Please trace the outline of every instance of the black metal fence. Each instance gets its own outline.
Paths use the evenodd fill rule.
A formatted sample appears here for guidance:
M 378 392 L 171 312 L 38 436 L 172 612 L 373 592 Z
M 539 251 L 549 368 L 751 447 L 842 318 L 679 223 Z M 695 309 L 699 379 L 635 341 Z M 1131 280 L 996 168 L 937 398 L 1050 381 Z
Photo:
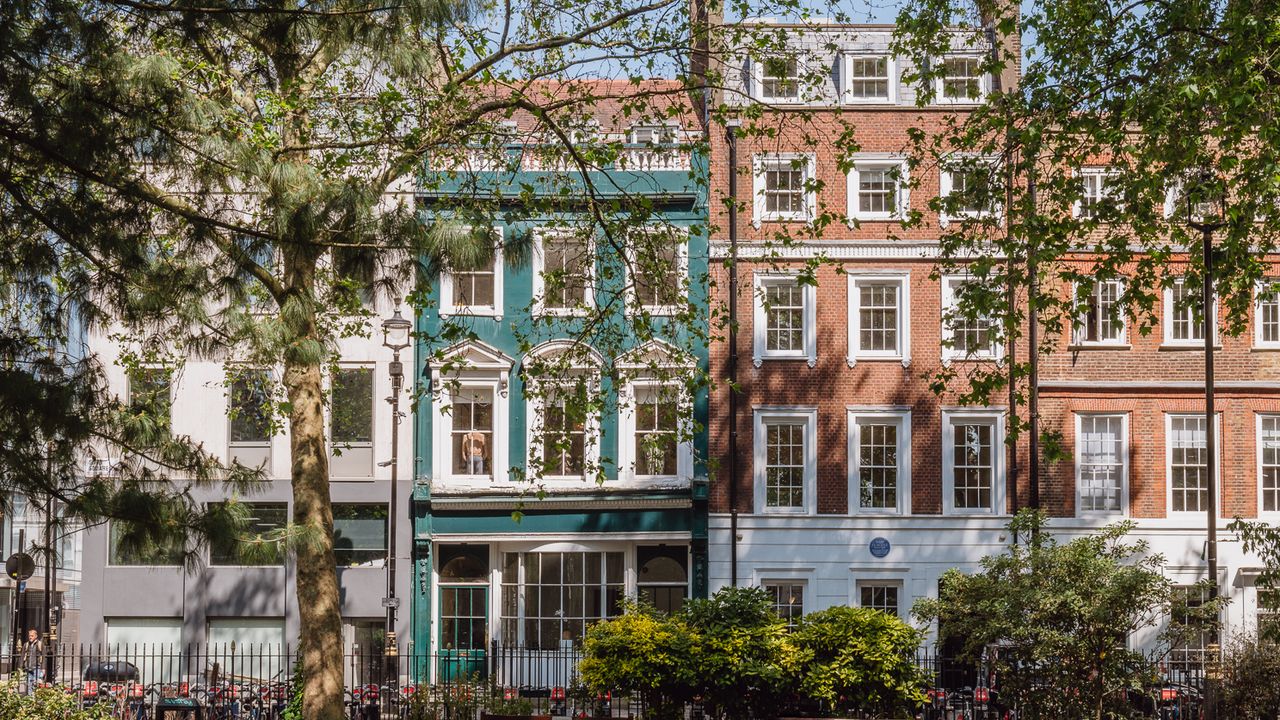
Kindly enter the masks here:
M 484 713 L 496 715 L 546 715 L 575 718 L 618 718 L 643 716 L 641 700 L 615 693 L 595 694 L 584 689 L 577 671 L 582 652 L 571 646 L 550 650 L 503 646 L 495 642 L 484 650 L 447 650 L 429 654 L 408 653 L 384 654 L 380 648 L 352 648 L 342 657 L 347 717 L 357 720 L 474 720 Z M 199 705 L 203 717 L 218 720 L 280 720 L 289 700 L 297 661 L 295 648 L 286 645 L 220 643 L 207 645 L 60 645 L 47 655 L 53 672 L 38 681 L 76 695 L 85 704 L 110 703 L 116 717 L 143 720 L 161 717 L 160 710 Z M 1002 694 L 999 679 L 990 669 L 923 654 L 916 660 L 927 676 L 926 702 L 916 715 L 925 720 L 1005 720 L 1018 717 L 1017 710 Z M 1131 717 L 1188 720 L 1200 717 L 1203 704 L 1203 675 L 1197 667 L 1165 668 L 1148 686 L 1119 698 Z M 796 704 L 790 711 L 798 715 L 829 715 L 841 709 Z M 686 715 L 700 718 L 702 708 L 690 707 Z M 17 679 L 24 684 L 28 675 L 19 669 Z

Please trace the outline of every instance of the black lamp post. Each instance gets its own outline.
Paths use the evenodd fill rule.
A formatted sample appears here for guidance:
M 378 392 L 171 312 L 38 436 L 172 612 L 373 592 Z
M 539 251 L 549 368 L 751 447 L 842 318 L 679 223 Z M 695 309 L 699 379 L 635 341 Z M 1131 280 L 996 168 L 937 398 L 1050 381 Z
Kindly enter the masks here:
M 1216 321 L 1214 310 L 1213 233 L 1225 225 L 1224 198 L 1217 178 L 1210 172 L 1204 171 L 1188 181 L 1184 196 L 1186 222 L 1189 227 L 1202 233 L 1203 275 L 1201 307 L 1205 363 L 1205 390 L 1207 505 L 1207 548 L 1206 553 L 1209 576 L 1212 586 L 1211 600 L 1218 596 L 1216 457 L 1214 375 L 1214 332 Z
M 1213 232 L 1225 226 L 1225 196 L 1218 178 L 1208 171 L 1203 171 L 1188 181 L 1184 196 L 1186 222 L 1189 227 L 1202 233 L 1203 264 L 1203 276 L 1201 305 L 1205 367 L 1205 421 L 1206 425 L 1207 529 L 1206 555 L 1208 576 L 1210 581 L 1210 602 L 1215 602 L 1219 595 L 1217 540 L 1217 502 L 1214 373 L 1214 331 L 1216 319 L 1214 311 Z M 1217 715 L 1211 686 L 1207 686 L 1206 718 L 1213 720 Z M 1219 646 L 1215 644 L 1209 648 L 1209 670 L 1214 670 L 1219 660 Z
M 391 396 L 387 399 L 392 408 L 390 478 L 390 509 L 388 525 L 388 550 L 386 562 L 387 588 L 383 603 L 386 609 L 384 651 L 387 658 L 387 669 L 390 677 L 389 681 L 394 691 L 398 682 L 396 622 L 396 613 L 399 602 L 396 596 L 396 549 L 398 502 L 398 441 L 400 420 L 399 399 L 402 391 L 404 372 L 399 353 L 410 345 L 411 321 L 403 318 L 398 306 L 392 317 L 382 321 L 383 345 L 393 351 L 393 359 L 388 367 L 392 385 Z

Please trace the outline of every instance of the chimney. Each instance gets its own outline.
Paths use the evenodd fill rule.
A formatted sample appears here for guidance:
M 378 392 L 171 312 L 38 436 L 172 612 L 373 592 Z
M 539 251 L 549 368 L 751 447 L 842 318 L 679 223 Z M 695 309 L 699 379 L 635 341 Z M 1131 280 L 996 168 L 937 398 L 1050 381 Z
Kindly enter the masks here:
M 998 89 L 1002 92 L 1011 92 L 1017 89 L 1020 82 L 1022 63 L 1021 27 L 1020 6 L 1018 0 L 990 0 L 979 4 L 984 31 L 999 59 L 1007 63 L 998 78 Z

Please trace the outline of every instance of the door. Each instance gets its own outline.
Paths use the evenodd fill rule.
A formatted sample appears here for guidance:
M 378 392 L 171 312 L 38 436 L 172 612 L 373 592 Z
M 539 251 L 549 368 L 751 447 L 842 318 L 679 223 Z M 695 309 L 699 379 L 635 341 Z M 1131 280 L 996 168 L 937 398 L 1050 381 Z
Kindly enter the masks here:
M 486 653 L 488 641 L 487 617 L 488 613 L 488 587 L 481 585 L 443 585 L 440 589 L 440 636 L 439 640 L 440 656 L 439 682 L 477 681 L 485 679 L 487 675 Z

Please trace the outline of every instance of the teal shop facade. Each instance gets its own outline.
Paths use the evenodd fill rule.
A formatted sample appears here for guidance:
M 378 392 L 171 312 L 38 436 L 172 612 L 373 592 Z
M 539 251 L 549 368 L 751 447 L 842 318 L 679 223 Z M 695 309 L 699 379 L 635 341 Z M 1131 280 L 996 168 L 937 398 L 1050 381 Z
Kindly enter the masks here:
M 565 662 L 591 622 L 616 614 L 624 597 L 639 597 L 665 610 L 707 593 L 707 390 L 686 379 L 705 373 L 708 257 L 705 157 L 681 141 L 699 138 L 700 128 L 626 122 L 600 112 L 592 131 L 622 145 L 618 159 L 584 177 L 513 142 L 505 149 L 510 163 L 430 171 L 417 200 L 427 223 L 451 218 L 459 193 L 483 192 L 496 199 L 494 234 L 500 249 L 491 268 L 438 275 L 431 284 L 431 298 L 417 318 L 416 368 L 421 391 L 415 412 L 413 653 L 438 657 L 428 670 L 433 678 L 489 670 L 494 647 L 522 652 L 521 678 L 508 667 L 496 681 L 509 685 L 564 685 L 572 665 Z M 673 271 L 681 277 L 684 320 L 645 315 L 645 339 L 632 332 L 639 281 L 626 282 L 628 264 L 599 233 L 584 243 L 586 262 L 565 251 L 565 225 L 587 226 L 584 200 L 573 192 L 591 182 L 596 200 L 611 194 L 645 205 L 643 224 L 671 235 Z M 577 425 L 565 420 L 537 383 L 549 382 L 541 367 L 549 363 L 582 380 L 579 389 L 606 398 L 602 409 Z M 568 429 L 554 466 L 538 474 L 528 466 L 531 453 L 544 463 L 540 429 L 558 423 Z M 602 311 L 591 316 L 608 326 L 607 337 L 565 311 L 552 322 L 536 320 L 582 298 Z M 529 197 L 552 192 L 564 200 L 529 213 Z M 671 419 L 674 403 L 692 415 L 692 424 Z M 578 282 L 559 287 L 560 272 L 582 277 Z M 690 332 L 689 313 L 705 328 Z

